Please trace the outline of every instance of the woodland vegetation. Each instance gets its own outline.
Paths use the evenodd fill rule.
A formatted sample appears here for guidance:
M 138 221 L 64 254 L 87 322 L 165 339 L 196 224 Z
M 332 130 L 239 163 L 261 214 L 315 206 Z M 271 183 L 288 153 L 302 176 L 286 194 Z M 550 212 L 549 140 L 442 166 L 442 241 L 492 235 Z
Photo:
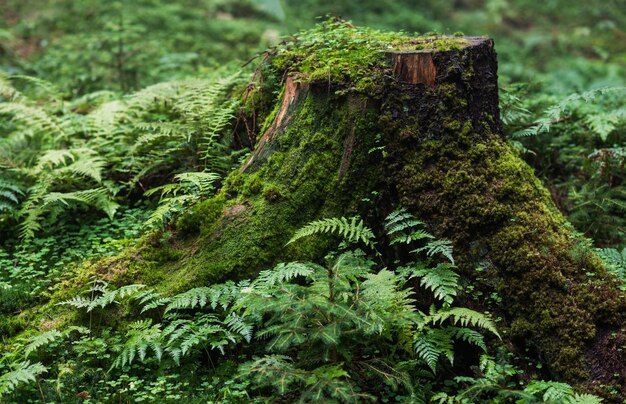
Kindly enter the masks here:
M 3 0 L 0 16 L 0 403 L 244 402 L 626 403 L 626 7 L 621 0 L 591 0 L 583 2 L 512 0 L 409 1 L 285 0 L 137 0 Z

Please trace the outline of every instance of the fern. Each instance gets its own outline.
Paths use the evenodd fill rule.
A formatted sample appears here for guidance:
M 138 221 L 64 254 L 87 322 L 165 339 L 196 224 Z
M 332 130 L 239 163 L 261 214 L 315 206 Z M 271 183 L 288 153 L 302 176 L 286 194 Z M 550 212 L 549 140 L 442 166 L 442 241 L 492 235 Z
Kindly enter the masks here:
M 146 319 L 132 323 L 129 330 L 126 335 L 128 338 L 122 347 L 120 352 L 112 364 L 112 368 L 122 368 L 133 363 L 136 358 L 144 361 L 151 350 L 159 361 L 162 357 L 163 351 L 160 324 L 152 324 L 151 320 Z
M 91 179 L 95 183 L 102 182 L 101 173 L 104 162 L 89 149 L 80 148 L 78 149 L 61 149 L 49 150 L 42 155 L 35 166 L 25 171 L 32 177 L 38 178 L 38 182 L 30 188 L 28 198 L 23 204 L 19 214 L 22 219 L 20 234 L 21 239 L 32 239 L 41 228 L 41 222 L 46 214 L 55 217 L 67 209 L 79 204 L 90 206 L 105 212 L 109 218 L 113 217 L 119 206 L 112 198 L 111 191 L 105 187 L 98 187 L 84 190 L 85 178 Z M 63 187 L 67 187 L 68 182 L 74 185 L 76 190 L 68 192 L 54 192 L 56 185 L 63 183 Z
M 430 324 L 434 325 L 441 324 L 449 320 L 453 325 L 459 325 L 463 327 L 472 326 L 484 329 L 499 337 L 499 334 L 495 325 L 490 318 L 486 315 L 467 308 L 459 307 L 436 309 L 435 306 L 431 306 L 429 316 L 426 317 L 425 324 Z
M 423 247 L 418 248 L 412 251 L 417 253 L 425 251 L 427 256 L 431 257 L 437 254 L 441 254 L 446 258 L 454 265 L 454 259 L 452 254 L 453 250 L 452 242 L 448 240 L 436 240 L 429 242 Z
M 166 312 L 174 310 L 202 308 L 209 306 L 215 310 L 218 306 L 224 310 L 233 304 L 237 297 L 241 287 L 233 282 L 228 282 L 223 284 L 215 285 L 208 287 L 195 288 L 173 297 L 166 308 Z
M 167 341 L 167 350 L 178 364 L 181 357 L 189 354 L 195 346 L 208 347 L 211 349 L 217 349 L 223 354 L 225 354 L 224 347 L 230 343 L 236 342 L 237 338 L 236 334 L 232 333 L 225 327 L 223 322 L 217 316 L 210 314 L 195 315 L 192 320 L 182 319 L 171 322 L 163 331 L 163 339 Z
M 131 296 L 133 299 L 138 301 L 139 305 L 142 305 L 141 313 L 166 305 L 170 303 L 172 299 L 169 297 L 164 296 L 160 293 L 157 292 L 152 289 L 145 289 L 142 291 L 140 291 Z
M 487 347 L 485 342 L 484 337 L 480 332 L 468 328 L 460 327 L 448 327 L 447 329 L 456 340 L 460 340 L 481 348 L 483 352 L 487 352 Z
M 115 299 L 122 299 L 131 296 L 139 291 L 145 287 L 145 285 L 135 284 L 133 285 L 127 285 L 114 290 L 107 290 L 103 292 L 100 296 L 92 300 L 87 308 L 87 313 L 98 307 L 103 308 L 117 301 Z
M 21 197 L 25 195 L 24 191 L 18 183 L 8 180 L 4 179 L 0 179 L 0 214 L 5 213 L 14 213 L 19 205 Z
M 170 218 L 176 213 L 181 211 L 185 208 L 198 202 L 211 195 L 214 190 L 214 182 L 218 180 L 220 176 L 213 173 L 199 172 L 186 172 L 174 176 L 178 183 L 165 185 L 148 190 L 143 195 L 150 196 L 156 193 L 160 193 L 160 197 L 159 206 L 151 214 L 145 222 L 144 227 L 149 228 L 165 225 Z
M 48 344 L 60 338 L 63 334 L 56 330 L 52 330 L 43 333 L 34 337 L 30 339 L 24 350 L 24 357 L 27 358 L 31 353 Z
M 574 107 L 577 103 L 585 105 L 597 100 L 601 96 L 610 93 L 616 92 L 626 94 L 626 87 L 607 87 L 576 94 L 572 94 L 544 111 L 544 116 L 537 120 L 532 124 L 525 128 L 516 131 L 511 135 L 513 139 L 517 139 L 532 136 L 536 136 L 550 131 L 552 125 L 561 122 L 565 118 L 565 114 Z M 602 141 L 606 141 L 609 134 L 616 128 L 615 124 L 626 117 L 626 110 L 621 108 L 611 111 L 597 111 L 587 116 L 586 121 L 593 131 L 600 137 Z
M 12 365 L 13 369 L 1 375 L 0 376 L 0 396 L 13 392 L 17 387 L 23 384 L 27 384 L 31 382 L 35 382 L 38 376 L 47 372 L 48 369 L 40 363 L 35 363 L 31 364 L 29 361 L 25 361 Z
M 566 383 L 538 381 L 532 381 L 525 387 L 524 391 L 531 394 L 535 395 L 538 393 L 542 393 L 542 401 L 546 403 L 561 403 L 566 401 L 573 396 L 574 392 L 571 386 Z
M 418 331 L 413 338 L 413 343 L 416 354 L 427 363 L 431 370 L 435 373 L 440 357 L 445 356 L 451 364 L 454 359 L 454 348 L 453 343 L 455 339 L 467 342 L 486 350 L 486 346 L 482 335 L 476 331 L 466 328 L 470 326 L 484 329 L 499 337 L 499 333 L 491 320 L 486 315 L 467 308 L 456 307 L 452 308 L 445 306 L 439 310 L 432 304 L 428 315 L 424 315 L 416 322 Z M 448 321 L 452 326 L 445 325 Z
M 406 210 L 406 208 L 402 207 L 389 214 L 385 220 L 385 232 L 392 238 L 391 245 L 400 243 L 409 244 L 414 241 L 425 239 L 431 239 L 435 237 L 420 228 L 424 223 L 416 218 Z
M 616 275 L 625 285 L 626 283 L 626 248 L 622 249 L 622 251 L 612 248 L 605 248 L 601 249 L 596 249 L 596 252 L 605 263 L 610 271 Z
M 311 264 L 307 264 L 296 262 L 289 263 L 280 263 L 271 270 L 268 270 L 260 272 L 256 282 L 258 284 L 276 285 L 288 282 L 298 277 L 309 277 L 315 272 L 315 267 Z
M 434 239 L 434 236 L 421 228 L 425 224 L 417 219 L 402 206 L 387 216 L 385 220 L 385 230 L 387 234 L 391 239 L 391 245 L 398 244 L 409 244 L 418 241 L 428 239 Z M 425 251 L 427 256 L 431 257 L 437 254 L 441 254 L 454 264 L 454 259 L 452 253 L 452 243 L 447 240 L 434 240 L 429 242 L 424 246 L 416 249 L 410 252 L 417 253 Z
M 459 275 L 455 273 L 450 265 L 446 264 L 440 264 L 433 268 L 426 268 L 420 267 L 415 270 L 414 275 L 420 278 L 420 285 L 433 292 L 435 298 L 444 301 L 448 306 L 452 304 L 457 293 L 458 287 Z
M 14 121 L 16 125 L 24 130 L 28 137 L 50 144 L 62 140 L 66 134 L 62 129 L 59 121 L 43 109 L 38 107 L 16 102 L 0 103 L 0 116 L 10 116 L 12 121 Z
M 433 372 L 436 372 L 437 365 L 439 358 L 443 355 L 452 363 L 454 359 L 454 354 L 452 336 L 447 330 L 441 329 L 428 329 L 426 332 L 417 334 L 415 335 L 414 344 L 414 348 L 417 355 L 424 360 Z
M 119 204 L 111 200 L 108 193 L 108 190 L 104 188 L 97 188 L 95 189 L 83 190 L 63 193 L 59 192 L 50 192 L 43 196 L 42 200 L 42 204 L 40 208 L 42 213 L 46 210 L 51 210 L 52 206 L 62 205 L 66 207 L 70 207 L 77 203 L 79 203 L 95 207 L 103 211 L 112 220 L 119 206 Z M 36 220 L 31 218 L 28 220 Z
M 235 313 L 231 313 L 225 318 L 224 323 L 229 330 L 236 334 L 240 335 L 249 343 L 251 342 L 253 333 L 253 325 L 248 322 L 247 320 Z
M 350 219 L 343 218 L 333 218 L 317 220 L 310 223 L 298 230 L 292 238 L 288 241 L 287 245 L 306 237 L 316 234 L 339 234 L 346 242 L 355 243 L 360 241 L 371 248 L 375 248 L 374 236 L 373 232 L 364 224 L 363 220 L 355 216 Z
M 90 282 L 91 286 L 88 291 L 92 298 L 86 298 L 79 296 L 75 296 L 74 298 L 57 303 L 57 305 L 66 305 L 78 308 L 85 308 L 88 313 L 98 307 L 103 308 L 114 303 L 118 303 L 117 300 L 139 294 L 145 285 L 138 284 L 128 285 L 112 290 L 109 289 L 109 284 L 104 281 L 97 280 Z
M 600 397 L 590 394 L 583 394 L 575 393 L 569 397 L 565 400 L 566 404 L 599 404 L 603 401 Z

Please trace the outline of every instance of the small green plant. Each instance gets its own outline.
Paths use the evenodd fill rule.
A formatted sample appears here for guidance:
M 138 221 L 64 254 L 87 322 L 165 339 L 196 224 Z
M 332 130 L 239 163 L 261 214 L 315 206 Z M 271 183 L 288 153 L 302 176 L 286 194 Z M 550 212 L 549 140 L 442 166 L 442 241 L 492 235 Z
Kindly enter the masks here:
M 433 398 L 433 402 L 444 404 L 453 403 L 460 403 L 467 404 L 486 401 L 498 403 L 512 402 L 521 403 L 538 403 L 555 404 L 559 403 L 574 404 L 598 404 L 603 401 L 599 397 L 589 394 L 577 394 L 572 387 L 565 383 L 551 381 L 535 380 L 531 381 L 521 389 L 520 384 L 515 378 L 523 372 L 508 363 L 508 356 L 501 356 L 497 359 L 484 354 L 480 359 L 479 373 L 478 377 L 459 376 L 454 378 L 455 382 L 464 387 L 458 394 L 452 395 L 442 392 L 436 394 Z
M 355 240 L 366 246 L 374 246 L 373 232 L 359 219 L 341 218 L 310 223 L 297 232 L 292 242 L 301 242 L 308 234 L 341 235 L 343 252 L 330 252 L 323 265 L 301 262 L 282 263 L 260 273 L 255 279 L 200 287 L 169 297 L 140 285 L 131 285 L 115 288 L 100 279 L 91 282 L 84 296 L 78 296 L 58 304 L 89 312 L 90 329 L 78 329 L 80 337 L 72 342 L 70 334 L 73 330 L 45 332 L 21 345 L 25 357 L 45 357 L 45 351 L 61 343 L 88 363 L 102 357 L 112 374 L 125 374 L 135 366 L 158 366 L 170 370 L 191 365 L 204 357 L 210 367 L 214 367 L 216 353 L 225 360 L 236 360 L 237 366 L 217 384 L 222 389 L 229 385 L 243 385 L 247 397 L 265 398 L 280 396 L 287 399 L 357 402 L 379 397 L 384 391 L 416 397 L 431 394 L 425 385 L 430 385 L 455 357 L 455 344 L 459 341 L 473 345 L 484 351 L 487 347 L 482 331 L 498 337 L 498 332 L 488 316 L 470 309 L 453 305 L 459 286 L 459 276 L 454 272 L 448 249 L 435 253 L 416 245 L 425 238 L 432 244 L 435 237 L 415 238 L 409 245 L 416 256 L 424 255 L 424 259 L 407 262 L 395 271 L 381 267 L 361 249 L 352 249 Z M 129 323 L 124 334 L 112 335 L 102 314 L 94 328 L 93 313 L 103 314 L 115 307 L 137 314 L 135 320 Z M 423 310 L 416 305 L 415 292 L 409 285 L 412 278 L 417 278 L 425 293 L 435 300 Z M 404 211 L 403 218 L 417 228 L 417 221 Z M 387 223 L 390 229 L 393 218 L 399 216 L 396 211 Z M 371 389 L 372 383 L 386 387 L 376 390 Z M 392 231 L 389 237 L 399 237 L 398 231 Z M 447 261 L 434 264 L 441 256 Z

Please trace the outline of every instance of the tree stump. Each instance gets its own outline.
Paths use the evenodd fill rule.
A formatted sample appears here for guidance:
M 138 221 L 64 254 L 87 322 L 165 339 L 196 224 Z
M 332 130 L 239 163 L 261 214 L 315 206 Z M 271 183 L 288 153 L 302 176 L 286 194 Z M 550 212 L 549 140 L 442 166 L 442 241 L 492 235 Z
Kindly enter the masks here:
M 252 157 L 236 172 L 230 175 L 220 195 L 198 208 L 192 220 L 201 223 L 202 235 L 193 252 L 171 268 L 191 285 L 250 276 L 282 259 L 317 259 L 323 243 L 284 246 L 296 229 L 317 218 L 359 214 L 381 235 L 380 223 L 392 211 L 401 205 L 427 223 L 436 236 L 452 240 L 459 269 L 484 296 L 474 303 L 500 316 L 503 339 L 518 355 L 547 362 L 549 376 L 598 392 L 600 385 L 615 387 L 624 398 L 625 361 L 621 348 L 625 340 L 623 325 L 626 298 L 589 247 L 573 231 L 553 203 L 531 168 L 507 145 L 499 119 L 496 55 L 492 39 L 472 37 L 443 38 L 454 45 L 442 49 L 417 41 L 419 49 L 383 49 L 380 62 L 370 67 L 377 90 L 358 92 L 345 83 L 337 86 L 330 80 L 306 80 L 306 72 L 293 65 L 283 72 L 269 64 L 267 80 L 284 87 Z

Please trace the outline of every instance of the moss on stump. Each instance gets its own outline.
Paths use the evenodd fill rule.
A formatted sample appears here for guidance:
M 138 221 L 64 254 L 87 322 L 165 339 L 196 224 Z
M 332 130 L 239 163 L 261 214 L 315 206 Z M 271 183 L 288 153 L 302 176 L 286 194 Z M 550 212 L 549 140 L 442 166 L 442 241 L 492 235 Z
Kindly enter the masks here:
M 249 277 L 283 259 L 320 259 L 327 242 L 313 237 L 312 243 L 284 246 L 297 228 L 317 218 L 359 214 L 376 230 L 386 215 L 401 205 L 426 222 L 437 236 L 452 240 L 461 271 L 486 296 L 498 294 L 499 300 L 477 302 L 503 318 L 504 339 L 519 352 L 547 363 L 553 376 L 593 391 L 607 386 L 625 395 L 626 366 L 619 342 L 624 340 L 623 322 L 626 300 L 593 252 L 576 236 L 530 168 L 511 149 L 504 138 L 499 116 L 496 56 L 493 41 L 487 38 L 426 36 L 416 37 L 359 29 L 340 22 L 324 24 L 269 52 L 260 69 L 265 88 L 281 94 L 268 118 L 252 155 L 239 171 L 231 173 L 219 195 L 195 207 L 178 221 L 179 239 L 165 246 L 155 243 L 125 257 L 127 269 L 135 279 L 171 293 L 228 279 Z

